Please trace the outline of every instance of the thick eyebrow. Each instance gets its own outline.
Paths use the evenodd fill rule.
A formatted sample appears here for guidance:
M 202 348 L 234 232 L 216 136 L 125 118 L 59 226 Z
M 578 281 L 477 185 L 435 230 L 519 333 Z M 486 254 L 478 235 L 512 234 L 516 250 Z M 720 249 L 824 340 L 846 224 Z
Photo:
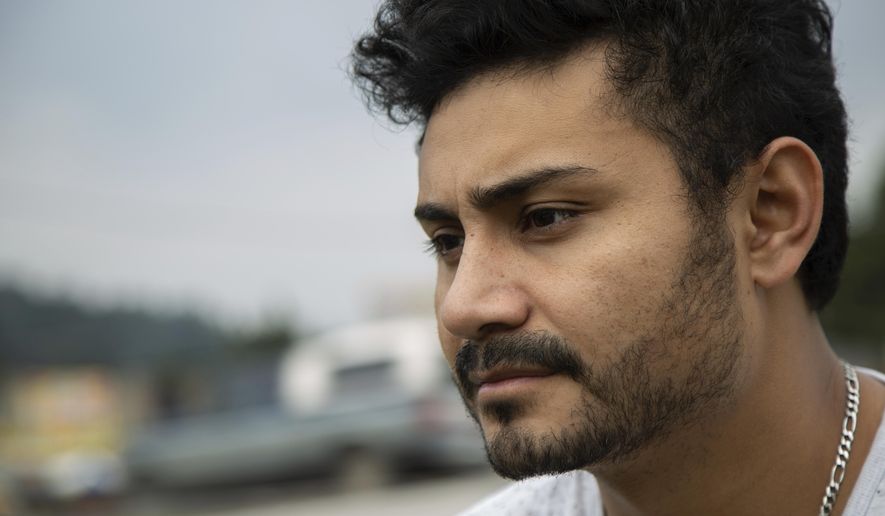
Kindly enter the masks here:
M 452 211 L 440 204 L 436 203 L 424 203 L 417 206 L 414 211 L 414 216 L 420 221 L 425 221 L 429 222 L 436 221 L 457 221 L 458 219 L 457 215 Z
M 546 184 L 570 178 L 576 175 L 597 173 L 597 169 L 581 166 L 566 166 L 562 167 L 548 167 L 531 171 L 490 186 L 477 186 L 470 193 L 471 203 L 479 210 L 487 210 L 501 203 L 523 196 L 532 190 Z
M 527 172 L 493 185 L 481 187 L 475 187 L 470 194 L 471 203 L 479 210 L 487 210 L 501 203 L 523 196 L 532 190 L 546 184 L 566 179 L 577 175 L 598 173 L 596 169 L 582 166 L 564 166 L 562 167 L 547 167 Z M 414 209 L 414 216 L 420 221 L 428 222 L 437 221 L 458 221 L 457 213 L 438 203 L 429 202 L 420 204 Z

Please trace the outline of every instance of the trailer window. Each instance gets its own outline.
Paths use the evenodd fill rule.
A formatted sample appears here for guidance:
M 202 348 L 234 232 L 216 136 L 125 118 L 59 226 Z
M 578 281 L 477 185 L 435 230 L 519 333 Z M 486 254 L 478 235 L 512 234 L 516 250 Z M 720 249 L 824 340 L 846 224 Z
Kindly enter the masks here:
M 336 395 L 345 395 L 362 394 L 390 389 L 394 386 L 393 375 L 393 363 L 389 361 L 381 361 L 340 368 L 334 374 Z

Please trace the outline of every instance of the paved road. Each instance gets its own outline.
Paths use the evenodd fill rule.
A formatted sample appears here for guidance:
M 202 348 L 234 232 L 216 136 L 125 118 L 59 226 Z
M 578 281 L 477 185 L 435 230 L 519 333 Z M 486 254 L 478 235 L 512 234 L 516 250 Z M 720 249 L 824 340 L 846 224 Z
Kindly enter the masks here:
M 243 491 L 204 493 L 196 497 L 176 498 L 152 498 L 110 513 L 128 516 L 168 516 L 172 514 L 184 516 L 381 516 L 447 516 L 455 514 L 508 483 L 486 470 L 449 477 L 409 482 L 377 490 L 342 492 L 319 485 L 315 488 L 278 486 Z
M 219 516 L 344 516 L 348 515 L 371 516 L 445 516 L 452 515 L 468 507 L 488 494 L 504 486 L 506 482 L 489 473 L 476 473 L 453 478 L 430 480 L 402 485 L 383 490 L 334 494 L 329 493 L 312 497 L 278 501 L 261 506 L 247 507 L 222 512 L 214 511 L 210 513 Z

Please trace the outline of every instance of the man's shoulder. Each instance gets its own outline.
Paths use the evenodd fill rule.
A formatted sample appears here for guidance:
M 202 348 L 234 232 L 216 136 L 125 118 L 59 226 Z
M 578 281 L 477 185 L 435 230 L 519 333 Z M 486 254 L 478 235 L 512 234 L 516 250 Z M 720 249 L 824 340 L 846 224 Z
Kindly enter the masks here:
M 580 470 L 553 476 L 542 476 L 516 482 L 497 492 L 462 513 L 461 516 L 512 515 L 535 515 L 550 514 L 574 516 L 602 516 L 602 507 L 599 497 L 599 491 L 595 478 L 590 474 Z
M 885 373 L 866 367 L 856 366 L 857 371 L 865 373 L 869 375 L 883 383 L 885 383 Z

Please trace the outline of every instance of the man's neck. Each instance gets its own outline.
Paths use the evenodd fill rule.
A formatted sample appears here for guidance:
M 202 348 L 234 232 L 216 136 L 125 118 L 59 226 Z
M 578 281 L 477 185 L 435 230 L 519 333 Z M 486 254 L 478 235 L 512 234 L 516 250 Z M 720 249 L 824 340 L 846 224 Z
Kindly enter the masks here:
M 845 412 L 846 390 L 841 364 L 831 349 L 815 315 L 789 317 L 782 314 L 771 319 L 778 323 L 761 333 L 765 340 L 748 349 L 748 376 L 744 378 L 734 403 L 686 428 L 679 428 L 632 460 L 616 465 L 594 468 L 608 516 L 723 514 L 735 515 L 780 514 L 813 514 L 818 511 L 835 458 Z M 837 499 L 835 515 L 841 512 L 872 443 L 885 403 L 885 387 L 867 378 L 862 380 L 860 421 L 846 477 Z

